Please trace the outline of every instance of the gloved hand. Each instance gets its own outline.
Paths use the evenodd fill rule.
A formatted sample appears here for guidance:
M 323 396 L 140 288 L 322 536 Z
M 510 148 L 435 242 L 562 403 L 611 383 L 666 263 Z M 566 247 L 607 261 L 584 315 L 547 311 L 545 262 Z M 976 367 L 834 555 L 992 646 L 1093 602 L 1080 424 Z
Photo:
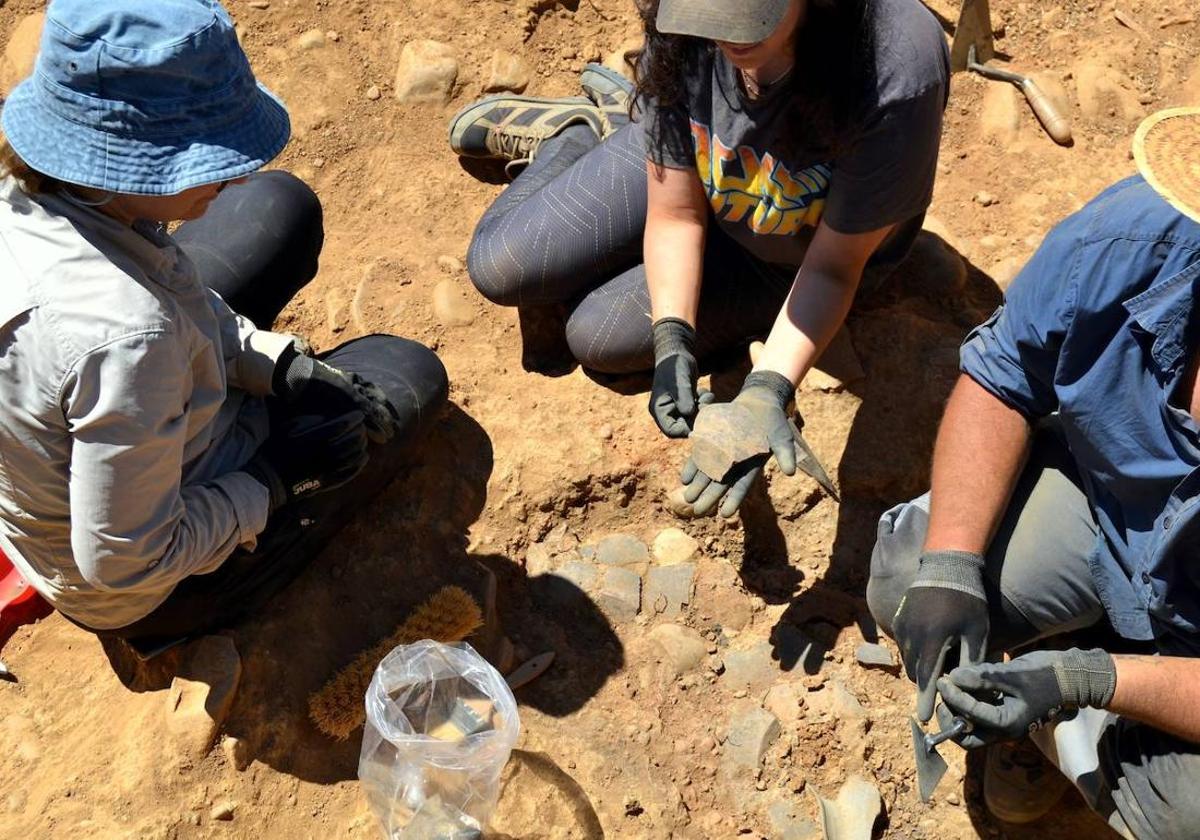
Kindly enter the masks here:
M 984 560 L 982 556 L 966 551 L 930 551 L 922 555 L 917 575 L 902 599 L 893 622 L 893 634 L 900 648 L 908 677 L 916 683 L 918 691 L 917 716 L 924 723 L 932 716 L 937 688 L 936 680 L 944 671 L 948 654 L 957 646 L 959 650 L 959 664 L 966 665 L 983 662 L 989 629 L 988 606 L 983 581 Z
M 997 741 L 1021 738 L 1055 718 L 1061 710 L 1087 707 L 1104 708 L 1111 702 L 1116 686 L 1116 665 L 1111 655 L 1100 649 L 1086 650 L 1070 649 L 1065 651 L 1041 650 L 1031 652 L 1005 663 L 982 664 L 959 667 L 936 682 L 944 704 L 939 710 L 939 720 L 954 713 L 974 724 L 973 732 L 960 738 L 962 745 L 969 749 Z
M 269 489 L 272 513 L 285 504 L 342 486 L 356 476 L 368 462 L 367 436 L 362 412 L 352 411 L 332 419 L 315 416 L 303 416 L 292 420 L 288 428 L 272 435 L 243 469 Z
M 665 435 L 672 438 L 686 438 L 689 434 L 699 406 L 714 400 L 710 392 L 697 390 L 698 364 L 694 354 L 695 331 L 691 325 L 679 318 L 662 318 L 654 323 L 652 327 L 655 351 L 655 368 L 649 406 L 649 410 L 656 423 Z
M 765 435 L 771 450 L 784 475 L 795 475 L 798 458 L 816 460 L 800 434 L 800 427 L 789 418 L 786 408 L 794 393 L 794 387 L 787 378 L 773 371 L 756 371 L 749 374 L 734 402 L 748 409 L 759 432 Z M 685 484 L 684 499 L 691 504 L 696 515 L 706 515 L 720 502 L 719 513 L 725 517 L 733 517 L 769 457 L 764 455 L 743 462 L 718 481 L 702 472 L 690 457 L 681 473 L 681 480 Z
M 373 443 L 385 443 L 394 436 L 399 418 L 398 414 L 381 389 L 355 373 L 344 372 L 318 359 L 293 351 L 282 356 L 276 366 L 272 382 L 273 394 L 290 404 L 303 403 L 326 415 L 339 411 L 357 410 L 363 414 L 367 436 Z

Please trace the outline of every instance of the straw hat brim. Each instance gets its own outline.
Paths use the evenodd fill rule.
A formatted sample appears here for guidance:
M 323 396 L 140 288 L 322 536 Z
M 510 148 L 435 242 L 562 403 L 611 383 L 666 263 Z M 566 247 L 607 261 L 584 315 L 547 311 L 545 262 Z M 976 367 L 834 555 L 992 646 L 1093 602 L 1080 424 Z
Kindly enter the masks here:
M 1133 146 L 1134 157 L 1139 171 L 1145 180 L 1169 203 L 1183 214 L 1200 224 L 1200 107 L 1180 107 L 1160 111 L 1149 116 L 1140 125 L 1136 131 Z

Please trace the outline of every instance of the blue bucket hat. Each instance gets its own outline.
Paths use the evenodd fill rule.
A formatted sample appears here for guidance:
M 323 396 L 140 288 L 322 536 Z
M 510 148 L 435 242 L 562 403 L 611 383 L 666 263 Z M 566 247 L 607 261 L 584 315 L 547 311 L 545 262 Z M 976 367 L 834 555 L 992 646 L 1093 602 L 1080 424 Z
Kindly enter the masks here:
M 261 168 L 282 150 L 290 136 L 290 121 L 281 100 L 257 83 L 225 9 L 216 0 L 53 0 L 48 9 L 34 74 L 17 86 L 0 113 L 0 125 L 16 153 L 33 169 L 66 182 L 118 193 L 170 196 L 192 187 L 238 178 Z

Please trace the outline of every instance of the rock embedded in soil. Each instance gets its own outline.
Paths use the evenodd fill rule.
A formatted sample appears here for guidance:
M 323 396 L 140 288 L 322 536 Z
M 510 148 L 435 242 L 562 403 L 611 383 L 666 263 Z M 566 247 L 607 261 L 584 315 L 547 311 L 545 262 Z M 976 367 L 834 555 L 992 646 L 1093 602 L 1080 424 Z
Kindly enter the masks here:
M 680 676 L 697 668 L 706 656 L 707 646 L 703 638 L 694 629 L 675 624 L 664 624 L 654 627 L 647 636 L 662 650 L 664 660 L 671 668 L 675 676 Z
M 859 776 L 852 776 L 842 786 L 835 800 L 825 799 L 814 791 L 819 806 L 822 826 L 826 840 L 871 840 L 874 825 L 882 806 L 882 800 L 878 788 L 871 782 Z
M 1084 61 L 1075 65 L 1073 72 L 1080 111 L 1085 118 L 1093 120 L 1106 120 L 1112 110 L 1125 122 L 1131 122 L 1141 116 L 1143 108 L 1138 99 L 1133 82 L 1118 70 L 1092 61 Z
M 484 88 L 484 92 L 494 92 L 509 91 L 519 93 L 524 91 L 530 82 L 530 75 L 528 67 L 520 56 L 498 50 L 493 53 L 490 63 Z
M 723 658 L 725 669 L 721 679 L 724 685 L 731 691 L 744 689 L 760 695 L 772 685 L 781 673 L 779 664 L 774 658 L 772 645 L 768 642 L 762 641 L 747 649 L 727 651 Z
M 721 627 L 733 631 L 740 631 L 748 625 L 753 615 L 753 606 L 750 596 L 741 590 L 738 572 L 729 565 L 718 563 L 704 563 L 698 570 L 694 598 L 695 604 L 701 613 L 708 616 Z
M 807 693 L 795 684 L 788 682 L 783 682 L 772 686 L 767 692 L 763 702 L 763 707 L 772 713 L 785 725 L 795 724 L 799 720 L 801 713 L 801 701 L 802 693 Z
M 301 50 L 310 50 L 317 49 L 324 46 L 326 42 L 326 37 L 325 33 L 318 29 L 310 29 L 303 33 L 297 38 L 295 43 L 297 48 Z
M 780 798 L 767 807 L 766 814 L 772 830 L 770 836 L 775 840 L 818 840 L 821 836 L 818 827 L 804 816 L 804 810 L 794 798 Z
M 438 282 L 433 290 L 432 301 L 433 312 L 438 321 L 445 326 L 453 326 L 458 327 L 471 325 L 475 318 L 475 309 L 467 297 L 466 293 L 459 283 L 453 280 L 446 279 Z
M 609 619 L 618 622 L 627 622 L 633 620 L 638 614 L 641 604 L 641 578 L 637 573 L 626 568 L 611 566 L 604 570 L 603 580 L 596 600 L 599 607 Z
M 867 717 L 867 713 L 856 696 L 840 681 L 835 679 L 831 681 L 831 711 L 838 719 L 850 721 L 861 721 Z
M 604 537 L 596 547 L 596 560 L 602 565 L 623 567 L 636 566 L 643 566 L 649 562 L 649 550 L 643 542 L 634 536 L 626 534 L 615 534 Z
M 565 563 L 556 570 L 552 574 L 567 581 L 575 587 L 587 593 L 595 592 L 600 580 L 600 569 L 593 563 L 582 560 L 573 560 Z
M 656 536 L 653 543 L 653 554 L 656 562 L 664 566 L 688 563 L 694 559 L 700 548 L 699 542 L 680 529 L 671 527 L 659 532 Z
M 695 564 L 679 564 L 671 566 L 657 566 L 650 569 L 646 576 L 643 597 L 647 613 L 673 617 L 677 616 L 691 603 L 696 569 Z
M 891 650 L 883 645 L 867 642 L 863 642 L 856 647 L 855 656 L 858 663 L 866 668 L 873 668 L 886 670 L 893 673 L 898 673 L 899 666 Z
M 454 48 L 447 44 L 431 40 L 420 40 L 407 43 L 401 53 L 395 80 L 395 96 L 402 103 L 428 103 L 445 104 L 449 102 L 458 71 L 458 63 Z
M 1014 86 L 1006 84 L 989 84 L 984 93 L 980 114 L 981 127 L 983 136 L 994 140 L 1003 149 L 1016 142 L 1023 117 L 1017 91 Z
M 731 714 L 725 740 L 722 760 L 728 771 L 757 770 L 767 750 L 780 733 L 780 722 L 774 715 L 751 702 L 737 703 Z
M 212 747 L 233 703 L 242 673 L 241 661 L 232 640 L 225 636 L 205 636 L 192 643 L 187 650 L 182 664 L 167 693 L 166 720 L 168 730 L 181 752 L 189 758 L 197 761 L 203 758 Z
M 214 804 L 210 812 L 210 819 L 217 821 L 232 821 L 236 808 L 235 803 L 228 801 L 222 801 Z

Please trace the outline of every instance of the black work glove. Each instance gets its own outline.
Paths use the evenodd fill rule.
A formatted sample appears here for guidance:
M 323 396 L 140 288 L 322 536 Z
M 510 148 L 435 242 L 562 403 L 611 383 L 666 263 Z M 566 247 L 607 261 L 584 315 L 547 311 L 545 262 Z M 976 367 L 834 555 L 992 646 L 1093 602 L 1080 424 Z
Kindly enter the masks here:
M 917 575 L 902 599 L 893 622 L 893 634 L 900 648 L 908 677 L 915 682 L 918 690 L 917 717 L 924 723 L 933 715 L 937 687 L 936 680 L 945 670 L 949 653 L 958 647 L 958 664 L 968 665 L 982 662 L 986 653 L 989 624 L 988 607 L 983 582 L 984 559 L 980 555 L 964 551 L 930 551 L 922 555 Z
M 795 475 L 798 458 L 815 458 L 800 434 L 801 424 L 794 423 L 788 415 L 786 408 L 794 393 L 794 387 L 787 378 L 773 371 L 755 371 L 748 375 L 734 403 L 744 406 L 749 410 L 759 431 L 765 434 L 771 451 L 784 475 Z M 764 455 L 743 461 L 718 481 L 702 472 L 690 457 L 681 471 L 681 479 L 685 486 L 684 499 L 691 504 L 696 515 L 706 515 L 720 502 L 719 513 L 726 518 L 734 516 L 770 456 Z
M 997 741 L 1022 738 L 1055 718 L 1062 710 L 1088 707 L 1105 708 L 1111 702 L 1116 686 L 1116 665 L 1111 655 L 1100 649 L 1086 650 L 1070 649 L 1065 651 L 1041 650 L 1031 652 L 1005 663 L 960 666 L 936 682 L 944 704 L 939 709 L 939 721 L 956 714 L 974 724 L 972 732 L 959 738 L 961 745 L 969 749 Z
M 655 368 L 649 406 L 649 411 L 662 432 L 670 438 L 686 438 L 689 434 L 699 406 L 714 400 L 710 392 L 697 390 L 698 364 L 694 354 L 696 335 L 692 326 L 680 318 L 662 318 L 652 326 L 655 352 Z
M 381 389 L 355 373 L 344 372 L 318 359 L 298 353 L 293 348 L 278 360 L 273 376 L 272 385 L 274 394 L 289 404 L 309 406 L 315 411 L 326 415 L 357 410 L 363 414 L 367 436 L 373 443 L 385 443 L 394 436 L 399 418 L 398 414 Z
M 243 469 L 267 487 L 270 493 L 272 513 L 285 504 L 342 486 L 356 476 L 368 462 L 367 437 L 362 412 L 352 411 L 337 417 L 304 416 L 292 419 L 286 428 L 273 434 Z

